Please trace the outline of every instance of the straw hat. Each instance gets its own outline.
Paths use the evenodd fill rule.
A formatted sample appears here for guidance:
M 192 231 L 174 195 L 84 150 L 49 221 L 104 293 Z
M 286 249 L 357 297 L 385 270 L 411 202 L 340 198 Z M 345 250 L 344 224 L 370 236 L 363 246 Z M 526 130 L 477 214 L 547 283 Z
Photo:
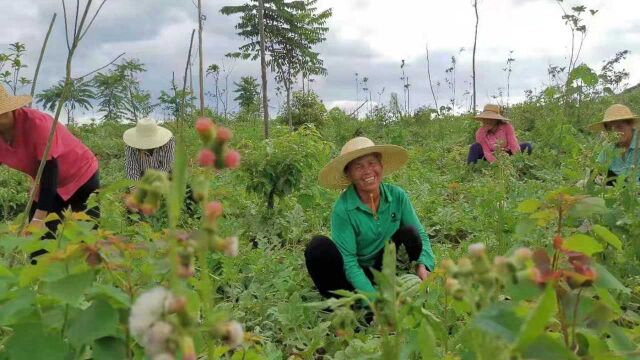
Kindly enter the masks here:
M 382 155 L 383 174 L 385 175 L 400 169 L 405 164 L 408 159 L 408 153 L 404 148 L 394 145 L 376 145 L 369 139 L 365 137 L 357 137 L 348 141 L 342 148 L 339 156 L 330 161 L 320 172 L 318 180 L 321 186 L 334 189 L 341 189 L 347 186 L 351 183 L 346 176 L 344 172 L 345 166 L 350 162 L 355 159 L 368 154 L 379 153 Z
M 593 131 L 604 131 L 606 123 L 624 120 L 634 120 L 634 127 L 640 118 L 636 115 L 626 106 L 619 104 L 614 104 L 605 111 L 603 120 L 599 122 L 589 125 L 589 129 Z
M 475 119 L 479 120 L 484 119 L 493 119 L 505 121 L 509 122 L 510 120 L 511 119 L 506 118 L 501 115 L 501 109 L 499 105 L 492 104 L 489 104 L 485 105 L 482 112 L 476 116 L 475 115 Z
M 123 135 L 123 139 L 126 144 L 134 148 L 141 149 L 151 149 L 159 147 L 167 143 L 171 139 L 172 135 L 171 131 L 156 124 L 155 120 L 148 118 L 145 118 L 138 120 L 137 125 L 133 128 L 126 130 Z
M 13 96 L 7 93 L 4 87 L 0 85 L 0 115 L 14 110 L 29 104 L 32 100 L 31 96 L 26 95 L 20 96 Z

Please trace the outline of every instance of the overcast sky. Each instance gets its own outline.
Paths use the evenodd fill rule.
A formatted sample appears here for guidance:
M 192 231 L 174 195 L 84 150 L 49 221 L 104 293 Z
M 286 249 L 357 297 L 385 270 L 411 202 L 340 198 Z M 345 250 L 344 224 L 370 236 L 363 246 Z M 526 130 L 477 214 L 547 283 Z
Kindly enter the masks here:
M 352 107 L 356 100 L 356 87 L 360 101 L 364 99 L 362 85 L 356 86 L 355 73 L 368 78 L 373 101 L 388 102 L 389 95 L 395 91 L 403 101 L 400 62 L 406 60 L 405 71 L 411 85 L 411 108 L 433 104 L 427 78 L 425 44 L 429 44 L 432 80 L 436 86 L 440 105 L 449 101 L 453 93 L 445 79 L 453 76 L 444 72 L 456 56 L 456 102 L 460 107 L 470 102 L 464 92 L 470 89 L 471 59 L 475 19 L 471 0 L 318 0 L 318 8 L 333 8 L 326 42 L 318 47 L 329 75 L 317 79 L 312 86 L 327 106 Z M 562 10 L 555 0 L 479 0 L 480 23 L 478 32 L 477 73 L 478 107 L 490 100 L 508 85 L 503 69 L 511 50 L 513 59 L 510 89 L 511 103 L 523 99 L 525 89 L 540 89 L 548 85 L 547 69 L 549 65 L 566 66 L 570 51 L 571 35 L 562 18 Z M 191 30 L 197 26 L 197 11 L 192 0 L 107 0 L 106 4 L 78 50 L 73 62 L 73 72 L 77 77 L 103 65 L 124 51 L 126 58 L 137 58 L 146 65 L 147 71 L 141 78 L 142 86 L 157 97 L 162 89 L 168 89 L 173 71 L 180 80 L 184 71 Z M 6 51 L 8 44 L 18 41 L 27 44 L 25 76 L 32 77 L 38 54 L 52 14 L 57 11 L 58 17 L 46 54 L 38 83 L 38 90 L 47 88 L 63 77 L 66 52 L 61 0 L 0 0 L 3 29 L 0 33 L 0 51 Z M 640 0 L 595 0 L 573 1 L 565 0 L 562 5 L 568 10 L 573 5 L 582 4 L 599 11 L 595 16 L 583 15 L 588 29 L 580 60 L 597 69 L 618 51 L 626 49 L 632 53 L 622 65 L 631 73 L 630 85 L 640 82 Z M 242 4 L 243 0 L 202 0 L 206 21 L 204 25 L 204 50 L 205 66 L 212 63 L 223 64 L 230 72 L 229 87 L 242 76 L 251 75 L 259 79 L 259 62 L 225 59 L 224 54 L 234 51 L 245 42 L 234 33 L 238 18 L 221 15 L 219 11 L 223 5 Z M 270 105 L 277 111 L 281 101 L 273 92 Z M 212 78 L 207 78 L 205 90 L 213 90 Z M 72 9 L 76 1 L 66 0 Z M 237 110 L 233 103 L 230 110 Z

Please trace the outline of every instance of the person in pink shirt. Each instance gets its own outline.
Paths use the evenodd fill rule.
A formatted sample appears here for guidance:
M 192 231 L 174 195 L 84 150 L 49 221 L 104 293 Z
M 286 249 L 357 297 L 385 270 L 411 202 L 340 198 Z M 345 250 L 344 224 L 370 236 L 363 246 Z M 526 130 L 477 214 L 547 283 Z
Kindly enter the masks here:
M 520 152 L 526 152 L 531 155 L 532 149 L 531 143 L 519 143 L 509 119 L 503 117 L 500 113 L 500 106 L 492 104 L 486 104 L 482 112 L 474 118 L 481 121 L 483 125 L 476 131 L 476 142 L 470 146 L 467 162 L 469 164 L 474 164 L 481 160 L 485 160 L 491 163 L 495 163 L 496 159 L 494 153 L 497 150 L 502 150 L 506 152 L 510 155 Z
M 48 237 L 55 233 L 59 221 L 44 222 L 49 213 L 57 213 L 61 218 L 63 210 L 70 208 L 73 212 L 87 211 L 87 214 L 95 218 L 99 217 L 99 209 L 95 208 L 87 210 L 87 200 L 99 187 L 98 161 L 94 154 L 79 140 L 70 133 L 62 124 L 58 123 L 45 164 L 43 174 L 38 185 L 38 192 L 30 216 L 30 229 L 42 228 L 46 225 L 51 232 Z M 8 94 L 4 88 L 0 85 L 0 163 L 26 174 L 35 179 L 39 164 L 42 159 L 53 121 L 52 117 L 35 109 L 24 107 L 32 101 L 31 96 L 13 96 Z

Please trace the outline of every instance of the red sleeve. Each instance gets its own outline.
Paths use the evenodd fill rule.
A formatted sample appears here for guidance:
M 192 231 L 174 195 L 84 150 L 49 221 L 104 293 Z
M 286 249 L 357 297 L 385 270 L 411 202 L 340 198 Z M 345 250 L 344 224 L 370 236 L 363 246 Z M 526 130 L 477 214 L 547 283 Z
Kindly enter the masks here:
M 486 131 L 485 127 L 480 127 L 476 133 L 476 140 L 480 145 L 483 151 L 484 157 L 491 163 L 493 163 L 496 159 L 492 152 L 490 145 L 487 140 Z
M 29 133 L 27 136 L 31 139 L 36 156 L 38 161 L 42 159 L 49 135 L 53 122 L 53 118 L 49 115 L 36 110 L 28 112 L 28 121 L 29 125 L 28 129 Z M 57 128 L 53 138 L 50 150 L 46 160 L 50 160 L 59 157 L 63 150 L 63 146 L 59 139 L 59 127 L 62 125 L 58 125 L 58 130 Z
M 507 141 L 507 148 L 512 152 L 510 153 L 514 154 L 520 151 L 520 146 L 513 127 L 510 123 L 506 123 L 505 126 L 505 134 Z

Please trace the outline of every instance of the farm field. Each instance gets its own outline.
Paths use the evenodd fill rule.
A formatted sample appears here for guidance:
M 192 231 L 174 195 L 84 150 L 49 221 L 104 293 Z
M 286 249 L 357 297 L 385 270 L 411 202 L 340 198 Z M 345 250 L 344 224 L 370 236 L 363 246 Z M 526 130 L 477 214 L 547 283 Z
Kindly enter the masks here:
M 72 79 L 69 65 L 66 79 L 34 96 L 34 107 L 52 114 L 66 112 L 66 128 L 95 154 L 99 161 L 100 189 L 88 202 L 100 208 L 100 218 L 67 211 L 54 237 L 42 240 L 43 230 L 22 231 L 33 179 L 6 166 L 0 166 L 0 359 L 155 359 L 328 359 L 582 359 L 587 360 L 640 359 L 640 184 L 633 180 L 640 168 L 609 186 L 603 180 L 611 164 L 596 159 L 616 142 L 615 135 L 588 131 L 612 104 L 623 104 L 640 114 L 640 88 L 623 86 L 630 74 L 619 68 L 626 52 L 599 70 L 577 61 L 567 68 L 550 68 L 548 87 L 526 91 L 522 100 L 510 103 L 501 96 L 492 98 L 510 120 L 521 142 L 532 143 L 532 154 L 495 152 L 497 162 L 468 165 L 466 160 L 480 123 L 474 118 L 483 104 L 456 102 L 456 95 L 442 106 L 409 106 L 409 81 L 402 72 L 405 95 L 392 94 L 389 103 L 373 102 L 371 92 L 355 74 L 363 106 L 356 109 L 330 108 L 309 86 L 310 69 L 322 65 L 319 55 L 303 53 L 270 68 L 277 83 L 281 109 L 265 116 L 260 80 L 246 75 L 234 85 L 238 112 L 204 103 L 204 93 L 187 86 L 187 76 L 171 83 L 173 93 L 163 91 L 156 104 L 137 79 L 148 70 L 138 59 L 123 59 L 98 72 L 92 80 Z M 375 272 L 376 294 L 342 290 L 336 298 L 324 299 L 316 289 L 305 267 L 305 248 L 314 235 L 331 236 L 331 211 L 341 192 L 319 186 L 318 174 L 350 139 L 360 136 L 405 148 L 410 156 L 407 165 L 383 179 L 405 190 L 431 242 L 437 265 L 421 282 L 404 247 L 396 249 L 391 241 L 384 249 L 383 269 Z M 150 170 L 138 181 L 128 180 L 123 133 L 141 119 L 162 110 L 166 120 L 159 124 L 175 134 L 175 158 L 171 173 Z M 257 22 L 244 16 L 235 30 L 252 44 L 231 57 L 259 62 Z M 330 13 L 316 10 L 316 2 L 307 0 L 306 16 L 294 18 L 320 32 L 316 39 L 307 39 L 310 49 L 323 42 Z M 7 65 L 8 75 L 0 76 L 4 87 L 17 89 L 23 48 L 13 43 L 0 67 Z M 74 122 L 74 111 L 97 107 L 102 118 Z M 220 13 L 228 16 L 257 11 L 258 1 L 249 8 L 227 6 Z M 575 34 L 586 9 L 573 11 L 566 22 Z M 120 109 L 106 104 L 106 90 L 119 92 Z M 210 67 L 207 73 L 216 73 L 215 101 L 223 99 L 217 85 L 221 69 Z M 290 77 L 291 66 L 311 66 Z M 77 35 L 70 32 L 71 44 L 82 46 Z M 47 251 L 33 260 L 30 255 L 41 247 Z M 108 88 L 110 81 L 122 81 L 122 87 Z M 268 11 L 277 1 L 264 0 Z M 193 73 L 205 71 L 194 62 Z

